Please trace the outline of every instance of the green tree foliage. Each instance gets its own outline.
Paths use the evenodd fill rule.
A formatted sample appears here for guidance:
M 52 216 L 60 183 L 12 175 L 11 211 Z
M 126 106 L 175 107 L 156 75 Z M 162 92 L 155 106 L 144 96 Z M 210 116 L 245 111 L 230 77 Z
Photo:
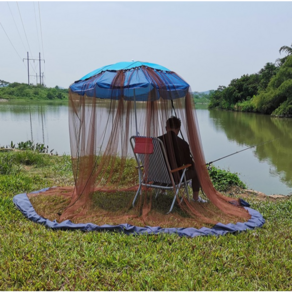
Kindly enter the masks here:
M 247 74 L 238 79 L 233 79 L 228 86 L 229 87 L 219 86 L 218 88 L 210 97 L 210 101 L 209 108 L 213 108 L 218 107 L 222 109 L 242 111 L 251 111 L 249 112 L 257 111 L 255 104 L 251 102 L 254 96 L 256 96 L 261 91 L 265 90 L 272 78 L 276 75 L 280 68 L 272 63 L 268 63 L 257 73 L 249 75 Z
M 282 58 L 277 59 L 277 60 L 281 66 L 282 65 L 286 62 L 286 61 L 289 56 L 292 55 L 292 45 L 291 43 L 291 47 L 287 46 L 282 46 L 279 51 L 280 55 L 283 52 L 287 54 L 288 55 Z
M 291 47 L 287 46 L 282 46 L 279 51 L 280 53 L 283 52 L 289 54 L 287 55 L 292 55 L 292 45 L 291 43 Z
M 261 90 L 266 89 L 272 77 L 275 76 L 279 69 L 279 67 L 272 63 L 268 63 L 259 71 L 260 77 L 259 90 Z
M 291 47 L 287 46 L 283 46 L 279 49 L 279 53 L 286 53 L 287 55 L 283 58 L 277 59 L 275 64 L 271 63 L 267 63 L 257 74 L 245 75 L 238 79 L 233 79 L 230 83 L 228 87 L 220 86 L 216 91 L 211 94 L 210 99 L 209 108 L 213 108 L 217 107 L 223 109 L 242 111 L 258 112 L 266 114 L 271 114 L 281 116 L 292 116 L 292 43 Z
M 0 80 L 0 87 L 4 87 L 8 85 L 10 83 L 3 80 Z
M 11 100 L 16 99 L 39 100 L 64 100 L 68 98 L 68 89 L 62 89 L 57 86 L 54 88 L 48 88 L 41 85 L 30 85 L 22 83 L 10 83 L 0 80 L 0 99 L 4 99 Z
M 210 101 L 209 108 L 220 107 L 221 104 L 223 100 L 223 91 L 227 88 L 224 86 L 219 86 L 217 90 L 213 91 L 211 95 L 210 96 Z
M 252 103 L 257 111 L 263 113 L 267 114 L 288 115 L 292 115 L 292 107 L 291 109 L 292 101 L 292 56 L 289 56 L 285 62 L 280 68 L 276 75 L 272 78 L 267 87 L 266 90 L 261 90 L 258 95 L 253 98 Z
M 261 74 L 252 74 L 250 75 L 244 75 L 238 79 L 233 79 L 230 83 L 228 87 L 221 86 L 211 95 L 209 107 L 210 108 L 218 107 L 224 109 L 233 109 L 238 102 L 242 102 L 246 100 L 250 100 L 258 91 L 258 87 L 261 80 Z

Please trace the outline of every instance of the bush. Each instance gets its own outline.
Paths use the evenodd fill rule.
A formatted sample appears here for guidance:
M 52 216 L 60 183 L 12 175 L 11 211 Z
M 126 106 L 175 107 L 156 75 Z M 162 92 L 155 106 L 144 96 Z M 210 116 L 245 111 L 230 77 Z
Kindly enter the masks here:
M 226 191 L 229 187 L 234 186 L 238 186 L 245 189 L 246 185 L 240 180 L 237 174 L 238 173 L 232 173 L 228 171 L 224 170 L 222 170 L 213 166 L 211 166 L 209 170 L 209 174 L 213 184 L 216 190 L 221 191 Z
M 277 109 L 273 111 L 272 115 L 279 116 L 288 117 L 292 117 L 292 99 L 288 99 L 280 105 Z
M 292 99 L 292 56 L 290 56 L 274 77 L 270 81 L 266 90 L 260 91 L 258 95 L 254 97 L 252 102 L 256 109 L 260 112 L 267 114 L 271 114 L 287 100 Z
M 36 100 L 62 100 L 68 98 L 68 89 L 62 89 L 57 86 L 54 88 L 48 88 L 42 85 L 30 85 L 22 83 L 16 83 L 16 82 L 0 88 L 0 97 L 7 99 L 24 99 L 29 100 L 27 99 Z
M 38 143 L 34 144 L 31 140 L 29 140 L 25 142 L 19 142 L 18 145 L 17 149 L 22 150 L 30 150 L 35 151 L 41 153 L 48 153 L 49 147 L 50 146 L 45 146 L 44 144 Z M 11 148 L 15 148 L 15 144 L 14 146 L 13 141 L 11 141 Z M 49 151 L 52 153 L 53 150 Z
M 5 152 L 7 153 L 0 154 L 0 174 L 2 175 L 15 174 L 19 172 L 19 167 L 15 165 L 13 156 L 9 152 Z
M 38 152 L 27 150 L 29 151 L 21 151 L 15 152 L 14 157 L 14 162 L 17 163 L 25 165 L 34 165 L 39 167 L 44 166 L 49 164 L 48 156 L 46 155 L 39 154 Z
M 255 112 L 255 110 L 256 110 L 254 105 L 252 104 L 251 100 L 245 100 L 247 101 L 240 102 L 235 105 L 235 109 L 239 111 L 246 112 Z

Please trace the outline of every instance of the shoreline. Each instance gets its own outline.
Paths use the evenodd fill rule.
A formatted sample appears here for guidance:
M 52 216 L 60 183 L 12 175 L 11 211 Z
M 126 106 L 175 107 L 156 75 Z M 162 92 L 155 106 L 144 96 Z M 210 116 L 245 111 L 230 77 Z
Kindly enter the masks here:
M 284 118 L 291 119 L 292 117 L 292 115 L 282 115 L 266 114 L 258 112 L 250 111 L 244 111 L 233 109 L 224 109 L 217 107 L 209 108 L 208 106 L 208 110 L 219 110 L 224 111 L 237 112 L 242 113 L 253 114 L 269 116 L 273 118 L 277 118 L 284 119 Z
M 268 195 L 262 192 L 251 189 L 244 189 L 237 186 L 232 186 L 232 187 L 223 193 L 232 197 L 239 197 L 244 199 L 253 198 L 257 199 L 261 201 L 272 199 L 273 201 L 281 199 L 287 199 L 291 197 L 292 195 L 292 194 L 282 195 L 284 194 L 276 194 Z
M 1 99 L 0 97 L 0 103 L 51 103 L 68 104 L 68 99 L 61 99 L 63 100 L 57 99 L 51 99 L 53 100 L 47 99 Z

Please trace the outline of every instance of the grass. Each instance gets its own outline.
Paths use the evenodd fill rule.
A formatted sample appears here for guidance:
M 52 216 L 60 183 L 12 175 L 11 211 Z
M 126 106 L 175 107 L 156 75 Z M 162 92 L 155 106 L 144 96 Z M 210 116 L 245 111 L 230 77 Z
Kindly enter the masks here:
M 66 156 L 60 157 L 35 154 L 44 158 L 29 157 L 30 164 L 25 164 L 26 159 L 15 158 L 25 154 L 6 153 L 0 153 L 1 160 L 4 156 L 10 161 L 14 161 L 10 171 L 0 174 L 0 290 L 286 290 L 292 290 L 292 255 L 291 251 L 292 233 L 292 198 L 278 199 L 260 199 L 256 196 L 251 196 L 247 199 L 253 208 L 261 212 L 267 221 L 262 228 L 245 232 L 218 237 L 213 236 L 192 238 L 182 238 L 176 235 L 163 234 L 155 236 L 151 235 L 129 236 L 121 233 L 95 232 L 84 233 L 79 231 L 53 231 L 28 220 L 14 207 L 12 199 L 15 194 L 36 190 L 49 186 L 74 184 L 70 170 L 70 158 Z

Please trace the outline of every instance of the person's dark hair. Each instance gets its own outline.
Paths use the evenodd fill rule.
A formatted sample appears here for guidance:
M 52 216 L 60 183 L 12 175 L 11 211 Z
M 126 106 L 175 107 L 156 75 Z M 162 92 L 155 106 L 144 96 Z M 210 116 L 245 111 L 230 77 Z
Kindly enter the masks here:
M 167 120 L 166 125 L 171 129 L 180 129 L 181 125 L 181 120 L 178 118 L 174 116 L 171 117 Z

